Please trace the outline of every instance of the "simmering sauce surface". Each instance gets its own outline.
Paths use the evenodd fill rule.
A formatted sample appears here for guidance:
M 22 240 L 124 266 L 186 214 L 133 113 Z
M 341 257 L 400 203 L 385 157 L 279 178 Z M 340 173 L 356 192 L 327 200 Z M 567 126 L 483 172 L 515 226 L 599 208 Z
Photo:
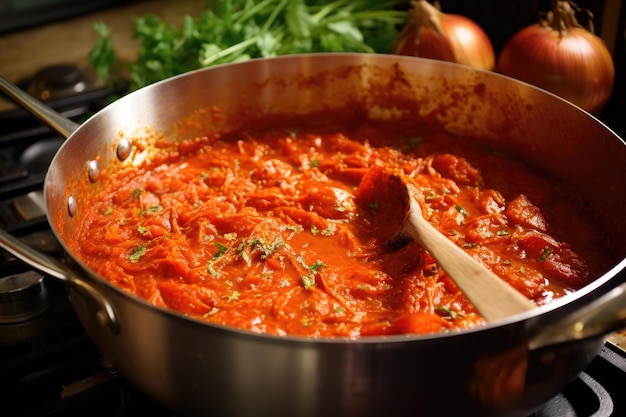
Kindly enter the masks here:
M 357 336 L 448 331 L 483 324 L 483 319 L 426 251 L 413 242 L 391 250 L 386 243 L 393 226 L 382 211 L 395 197 L 359 187 L 362 177 L 375 166 L 402 172 L 419 187 L 424 216 L 440 231 L 539 306 L 585 285 L 608 266 L 600 231 L 595 229 L 582 201 L 570 189 L 501 151 L 445 134 L 386 123 L 343 126 L 306 127 L 285 122 L 286 128 L 249 130 L 186 141 L 135 168 L 106 174 L 88 204 L 83 204 L 73 238 L 68 240 L 72 252 L 113 284 L 159 305 L 210 322 L 279 335 L 329 336 Z M 356 197 L 379 194 L 381 201 Z

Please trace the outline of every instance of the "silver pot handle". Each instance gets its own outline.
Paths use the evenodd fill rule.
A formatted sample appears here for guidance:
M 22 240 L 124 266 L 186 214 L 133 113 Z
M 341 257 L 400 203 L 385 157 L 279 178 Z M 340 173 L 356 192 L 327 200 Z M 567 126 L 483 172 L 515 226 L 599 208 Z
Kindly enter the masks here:
M 548 325 L 542 325 L 531 338 L 528 344 L 529 349 L 533 350 L 559 344 L 606 336 L 612 332 L 626 327 L 626 282 L 618 286 L 566 317 Z
M 22 107 L 37 117 L 47 125 L 66 138 L 70 136 L 79 126 L 79 125 L 63 116 L 26 93 L 0 76 L 0 90 Z
M 82 279 L 77 278 L 77 273 L 71 268 L 57 260 L 41 253 L 20 242 L 19 240 L 0 228 L 0 248 L 4 249 L 16 257 L 25 262 L 43 274 L 47 275 L 71 285 L 76 289 L 89 296 L 97 303 L 98 307 L 96 314 L 96 318 L 101 325 L 107 328 L 114 334 L 119 333 L 119 323 L 112 305 L 101 292 L 88 282 Z

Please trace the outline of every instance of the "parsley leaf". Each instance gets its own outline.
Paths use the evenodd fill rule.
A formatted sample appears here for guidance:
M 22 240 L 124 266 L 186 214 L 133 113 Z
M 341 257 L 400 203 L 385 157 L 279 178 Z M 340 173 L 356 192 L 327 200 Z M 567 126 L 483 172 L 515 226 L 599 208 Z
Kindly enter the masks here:
M 553 251 L 554 250 L 550 247 L 548 246 L 545 246 L 539 258 L 540 263 L 541 262 L 545 261 L 548 257 Z
M 463 215 L 463 216 L 468 217 L 470 216 L 469 212 L 460 204 L 456 204 L 456 210 Z
M 300 262 L 308 269 L 309 273 L 305 275 L 301 276 L 301 278 L 304 288 L 308 290 L 314 287 L 316 283 L 315 280 L 315 276 L 319 269 L 326 266 L 320 259 L 316 261 L 310 266 L 308 268 L 300 257 Z
M 100 36 L 88 54 L 88 60 L 96 70 L 100 78 L 104 80 L 108 80 L 111 68 L 112 68 L 116 60 L 116 54 L 114 48 L 110 31 L 106 24 L 102 21 L 99 21 L 93 24 L 94 31 Z
M 146 252 L 146 245 L 142 245 L 140 246 L 135 248 L 132 253 L 129 257 L 130 261 L 134 263 L 138 261 Z
M 218 242 L 213 242 L 217 249 L 216 253 L 213 255 L 213 259 L 216 259 L 226 252 L 228 249 L 229 248 L 225 246 Z

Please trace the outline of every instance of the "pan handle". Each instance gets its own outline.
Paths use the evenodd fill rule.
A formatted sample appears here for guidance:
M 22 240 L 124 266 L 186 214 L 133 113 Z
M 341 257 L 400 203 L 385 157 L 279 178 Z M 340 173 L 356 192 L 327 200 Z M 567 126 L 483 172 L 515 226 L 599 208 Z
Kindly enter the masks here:
M 4 78 L 0 76 L 0 90 L 20 106 L 38 118 L 51 128 L 67 139 L 74 131 L 78 129 L 79 125 L 63 116 L 49 107 L 34 98 L 16 86 L 9 82 Z
M 543 324 L 539 329 L 530 339 L 528 345 L 529 349 L 533 350 L 565 343 L 606 336 L 615 331 L 626 328 L 626 281 L 580 309 L 558 321 L 547 325 Z
M 0 247 L 31 266 L 43 274 L 47 275 L 71 285 L 79 291 L 91 297 L 98 305 L 96 317 L 100 325 L 109 329 L 113 335 L 119 333 L 119 324 L 113 307 L 103 294 L 91 284 L 83 280 L 76 277 L 77 273 L 66 265 L 55 259 L 45 255 L 29 247 L 21 242 L 16 238 L 0 228 Z

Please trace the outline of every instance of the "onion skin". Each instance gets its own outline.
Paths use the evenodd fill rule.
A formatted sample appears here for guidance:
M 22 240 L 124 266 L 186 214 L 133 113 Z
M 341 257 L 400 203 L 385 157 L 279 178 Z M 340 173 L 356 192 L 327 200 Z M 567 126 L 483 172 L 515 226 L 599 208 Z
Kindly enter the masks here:
M 574 24 L 549 22 L 540 23 L 529 26 L 516 33 L 503 48 L 497 63 L 496 72 L 521 80 L 557 94 L 591 113 L 599 113 L 610 97 L 614 82 L 615 72 L 612 56 L 601 39 L 586 29 L 578 25 L 574 19 Z
M 413 7 L 407 24 L 399 34 L 392 48 L 392 53 L 403 55 L 414 56 L 448 61 L 486 70 L 493 70 L 495 66 L 495 54 L 490 39 L 480 26 L 470 19 L 464 16 L 444 13 L 424 0 L 412 1 Z

